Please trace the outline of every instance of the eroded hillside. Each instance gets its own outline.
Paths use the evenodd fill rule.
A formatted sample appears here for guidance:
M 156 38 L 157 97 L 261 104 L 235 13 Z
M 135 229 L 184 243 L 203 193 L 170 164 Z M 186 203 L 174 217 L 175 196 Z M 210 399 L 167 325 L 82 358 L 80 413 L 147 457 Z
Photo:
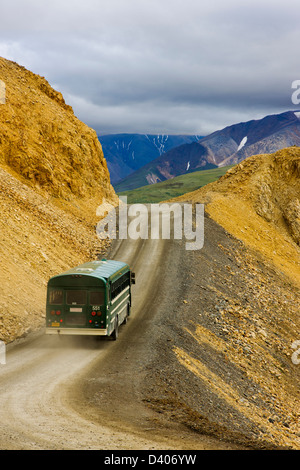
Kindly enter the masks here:
M 299 204 L 300 196 L 300 148 L 292 147 L 272 154 L 250 157 L 229 171 L 217 181 L 175 200 L 205 203 L 206 212 L 204 249 L 193 255 L 193 270 L 188 284 L 189 288 L 183 308 L 185 313 L 183 330 L 188 331 L 191 340 L 174 342 L 171 359 L 182 366 L 180 373 L 180 386 L 172 384 L 173 400 L 182 412 L 182 420 L 192 427 L 216 435 L 216 431 L 229 438 L 230 432 L 243 434 L 244 442 L 256 446 L 290 447 L 299 449 L 300 414 L 299 403 L 299 388 L 300 368 L 295 350 L 299 340 L 300 274 Z M 219 229 L 210 229 L 215 220 L 219 225 Z M 161 405 L 162 399 L 159 395 L 157 402 Z
M 0 162 L 7 165 L 18 174 L 23 176 L 27 182 L 40 187 L 52 196 L 72 199 L 73 197 L 90 199 L 97 194 L 109 198 L 113 195 L 106 163 L 96 132 L 77 119 L 73 112 L 71 107 L 66 104 L 61 94 L 53 89 L 45 79 L 12 62 L 0 58 L 0 78 L 6 85 L 6 103 L 0 107 L 1 129 L 0 156 Z
M 177 199 L 205 203 L 207 213 L 230 233 L 250 247 L 260 253 L 280 270 L 289 276 L 300 285 L 300 147 L 292 147 L 267 155 L 258 155 L 250 157 L 231 169 L 217 181 L 191 193 L 187 194 Z
M 0 220 L 1 258 L 0 283 L 0 339 L 7 343 L 42 325 L 44 320 L 46 284 L 49 277 L 72 266 L 95 257 L 105 246 L 96 238 L 95 225 L 99 219 L 96 215 L 96 208 L 105 200 L 114 204 L 117 199 L 110 182 L 109 174 L 100 143 L 95 132 L 75 117 L 71 107 L 66 104 L 61 94 L 53 89 L 45 79 L 12 62 L 0 58 L 0 78 L 6 85 L 5 104 L 0 104 L 0 184 L 1 216 Z

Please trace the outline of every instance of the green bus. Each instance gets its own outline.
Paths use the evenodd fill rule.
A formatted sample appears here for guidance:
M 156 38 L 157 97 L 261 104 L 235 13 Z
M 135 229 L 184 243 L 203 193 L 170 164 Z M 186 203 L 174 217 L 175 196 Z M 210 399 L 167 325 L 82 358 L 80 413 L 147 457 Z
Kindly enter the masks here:
M 130 269 L 129 265 L 120 261 L 102 259 L 85 263 L 49 279 L 47 287 L 46 320 L 46 334 L 109 336 L 116 340 L 118 336 L 119 325 L 126 322 L 131 310 L 131 285 L 135 283 L 135 275 Z

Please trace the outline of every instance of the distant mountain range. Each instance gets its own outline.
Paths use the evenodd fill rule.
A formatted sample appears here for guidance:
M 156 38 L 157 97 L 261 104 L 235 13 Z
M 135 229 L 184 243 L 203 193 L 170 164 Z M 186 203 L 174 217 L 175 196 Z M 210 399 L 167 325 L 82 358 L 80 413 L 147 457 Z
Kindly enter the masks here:
M 129 134 L 113 134 L 109 135 L 98 136 L 105 156 L 110 174 L 112 184 L 116 183 L 156 158 L 173 148 L 181 145 L 199 141 L 202 136 L 192 135 L 163 135 Z
M 300 111 L 288 111 L 280 114 L 270 115 L 258 120 L 253 120 L 232 125 L 202 138 L 170 149 L 128 176 L 114 186 L 117 192 L 123 191 L 166 180 L 185 173 L 238 163 L 248 157 L 257 154 L 272 153 L 283 148 L 294 146 L 300 146 Z

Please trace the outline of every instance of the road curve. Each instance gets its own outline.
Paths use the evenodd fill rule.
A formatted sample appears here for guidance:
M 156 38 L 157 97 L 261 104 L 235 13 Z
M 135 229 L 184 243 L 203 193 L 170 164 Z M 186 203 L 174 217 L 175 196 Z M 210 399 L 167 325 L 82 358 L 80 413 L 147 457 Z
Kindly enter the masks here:
M 180 263 L 174 255 L 172 242 L 164 240 L 124 240 L 114 242 L 110 257 L 129 263 L 136 273 L 137 282 L 133 289 L 133 306 L 131 316 L 127 324 L 121 327 L 118 341 L 111 341 L 105 338 L 79 338 L 47 336 L 42 332 L 31 338 L 16 342 L 7 348 L 6 365 L 0 365 L 0 449 L 48 450 L 71 449 L 185 449 L 217 449 L 228 448 L 225 444 L 182 430 L 179 438 L 177 428 L 153 418 L 153 412 L 146 408 L 136 394 L 136 383 L 143 378 L 143 363 L 139 361 L 139 354 L 147 353 L 147 322 L 151 321 L 159 304 L 159 288 L 165 264 L 169 262 Z M 84 392 L 85 384 L 93 385 L 97 398 L 92 407 L 87 401 Z

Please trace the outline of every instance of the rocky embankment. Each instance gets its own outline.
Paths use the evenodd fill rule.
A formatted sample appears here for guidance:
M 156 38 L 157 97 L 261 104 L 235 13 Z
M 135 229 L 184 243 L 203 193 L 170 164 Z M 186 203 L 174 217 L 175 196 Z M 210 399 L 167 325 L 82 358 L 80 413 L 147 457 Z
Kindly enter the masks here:
M 182 315 L 176 314 L 176 329 L 166 321 L 167 331 L 173 344 L 172 349 L 160 344 L 160 353 L 165 365 L 155 372 L 159 387 L 150 400 L 151 406 L 199 431 L 241 442 L 255 448 L 300 448 L 300 419 L 299 396 L 300 368 L 294 343 L 299 341 L 300 273 L 299 225 L 300 173 L 300 149 L 293 147 L 273 154 L 250 157 L 229 171 L 219 181 L 176 199 L 205 204 L 207 216 L 204 248 L 198 253 L 185 255 L 185 264 L 190 257 L 191 273 L 185 278 L 186 291 L 184 300 L 178 299 L 178 311 L 182 310 Z M 213 224 L 213 220 L 219 224 L 220 230 Z M 182 368 L 175 374 L 178 363 Z
M 216 182 L 180 197 L 176 200 L 188 200 L 194 203 L 201 202 L 205 204 L 207 213 L 230 233 L 260 254 L 275 265 L 278 269 L 288 275 L 299 285 L 300 281 L 300 147 L 291 147 L 269 155 L 256 155 L 245 160 L 230 170 Z
M 111 185 L 106 163 L 96 132 L 77 119 L 71 107 L 66 104 L 62 95 L 53 89 L 45 79 L 12 62 L 0 58 L 0 78 L 6 85 L 5 104 L 0 105 L 1 134 L 0 139 L 0 201 L 1 206 L 0 233 L 1 266 L 0 275 L 0 339 L 7 343 L 42 325 L 44 321 L 46 284 L 49 277 L 75 265 L 95 257 L 106 246 L 96 238 L 95 227 L 100 218 L 96 214 L 97 207 L 104 201 L 114 204 L 117 198 Z

